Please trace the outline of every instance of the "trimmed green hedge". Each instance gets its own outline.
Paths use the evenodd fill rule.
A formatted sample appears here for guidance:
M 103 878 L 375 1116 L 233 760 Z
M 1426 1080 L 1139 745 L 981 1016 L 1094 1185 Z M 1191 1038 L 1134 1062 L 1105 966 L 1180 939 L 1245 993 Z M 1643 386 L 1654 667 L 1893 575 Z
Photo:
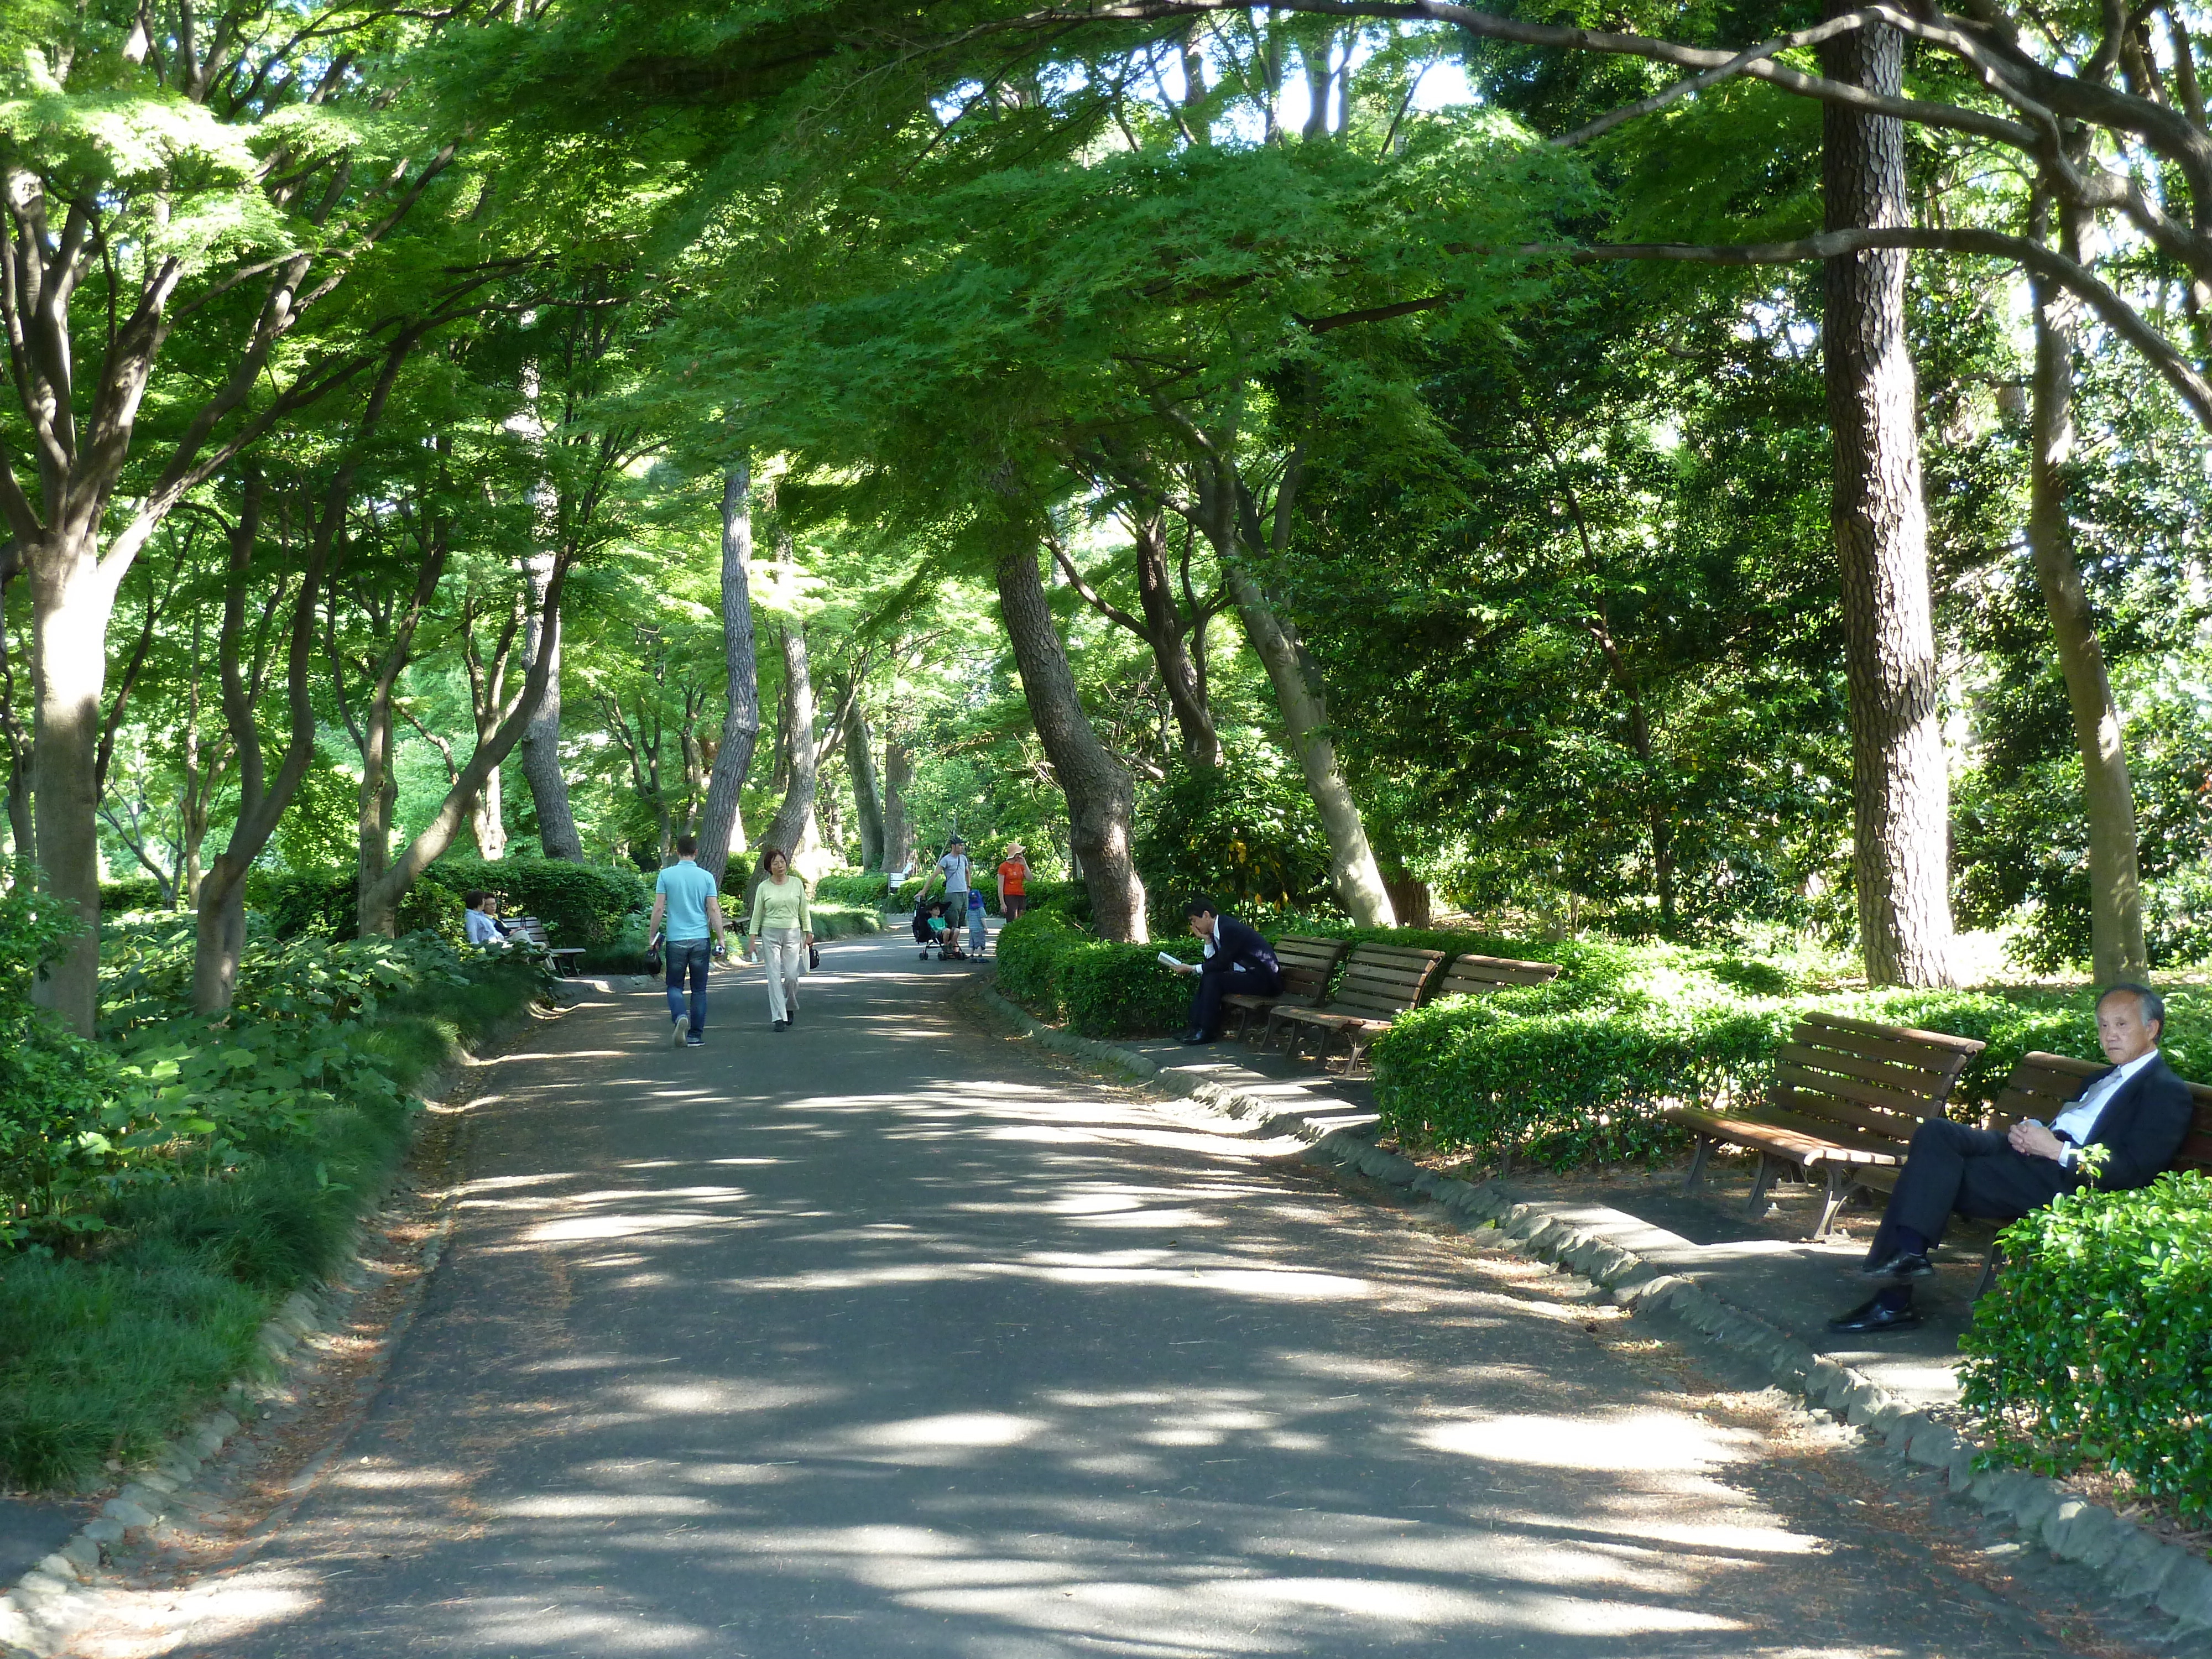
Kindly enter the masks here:
M 1039 1015 L 1090 1037 L 1160 1035 L 1176 1030 L 1188 1017 L 1191 994 L 1188 984 L 1157 963 L 1155 945 L 1109 944 L 1079 927 L 1059 905 L 1030 911 L 1006 927 L 998 937 L 997 983 L 1001 992 Z
M 288 939 L 318 932 L 342 940 L 358 935 L 357 881 L 353 872 L 324 872 L 283 875 L 272 881 L 266 906 L 270 927 L 277 938 Z M 418 881 L 401 900 L 398 912 L 398 931 L 402 934 L 427 930 L 456 944 L 462 941 L 464 906 L 458 892 L 428 881 Z
M 1501 1162 L 1524 1156 L 1553 1167 L 1668 1155 L 1684 1139 L 1662 1115 L 1669 1105 L 1757 1104 L 1770 1084 L 1773 1048 L 1801 1015 L 1814 1009 L 1984 1040 L 1986 1044 L 1953 1094 L 1952 1115 L 1972 1121 L 1990 1104 L 2011 1067 L 2031 1049 L 2093 1057 L 2098 1054 L 2091 994 L 2031 988 L 1759 996 L 1741 990 L 1765 964 L 1701 955 L 1663 944 L 1532 943 L 1496 939 L 1468 946 L 1482 953 L 1562 961 L 1565 971 L 1553 984 L 1436 1003 L 1403 1016 L 1373 1046 L 1377 1097 L 1386 1126 L 1410 1140 Z M 2185 1076 L 2212 1077 L 2212 1010 L 2203 994 L 2186 988 L 2170 995 L 2163 1043 L 2170 1062 Z
M 822 876 L 815 885 L 815 899 L 859 907 L 872 906 L 880 912 L 889 897 L 889 876 L 882 872 L 842 872 Z
M 469 858 L 447 858 L 429 866 L 417 887 L 432 882 L 459 894 L 478 887 L 500 896 L 503 915 L 533 915 L 547 926 L 553 945 L 591 949 L 610 945 L 622 933 L 625 919 L 636 911 L 649 910 L 653 893 L 653 880 L 630 867 L 528 857 L 491 861 Z
M 2114 1470 L 2191 1516 L 2212 1513 L 2212 1179 L 2194 1174 L 2163 1176 L 2147 1190 L 2112 1194 L 2085 1192 L 2064 1197 L 2004 1230 L 2008 1265 L 1976 1307 L 1973 1326 L 1963 1338 L 1962 1398 L 2001 1450 L 2042 1473 L 2061 1476 L 2087 1465 Z

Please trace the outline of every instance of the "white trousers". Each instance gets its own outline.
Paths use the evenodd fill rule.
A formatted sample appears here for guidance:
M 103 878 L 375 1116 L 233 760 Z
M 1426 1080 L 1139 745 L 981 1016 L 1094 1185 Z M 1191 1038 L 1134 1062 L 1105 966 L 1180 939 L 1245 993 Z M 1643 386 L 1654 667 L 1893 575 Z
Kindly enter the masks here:
M 799 979 L 806 964 L 806 949 L 801 931 L 795 927 L 763 930 L 760 936 L 763 962 L 767 975 L 769 1003 L 772 1020 L 782 1021 L 796 1011 Z

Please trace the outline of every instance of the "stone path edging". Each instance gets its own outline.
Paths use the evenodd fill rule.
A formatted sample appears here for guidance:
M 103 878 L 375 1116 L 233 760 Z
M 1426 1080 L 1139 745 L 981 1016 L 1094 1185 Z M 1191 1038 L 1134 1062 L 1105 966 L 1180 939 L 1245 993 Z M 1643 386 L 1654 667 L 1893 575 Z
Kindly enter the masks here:
M 2148 1601 L 2178 1621 L 2175 1638 L 2197 1651 L 2212 1631 L 2212 1563 L 2044 1477 L 2008 1466 L 1978 1469 L 1976 1449 L 1951 1427 L 1910 1407 L 1863 1373 L 1812 1348 L 1705 1287 L 1694 1275 L 1663 1273 L 1633 1253 L 1559 1217 L 1563 1206 L 1514 1200 L 1492 1182 L 1473 1183 L 1436 1174 L 1352 1133 L 1325 1127 L 1242 1090 L 1188 1078 L 1115 1044 L 1083 1037 L 1039 1021 L 988 984 L 981 999 L 993 1016 L 1046 1048 L 1116 1072 L 1309 1145 L 1308 1156 L 1428 1198 L 1468 1230 L 1494 1224 L 1509 1249 L 1567 1267 L 1612 1293 L 1613 1301 L 1638 1314 L 1662 1310 L 1767 1368 L 1778 1383 L 1922 1465 L 1943 1471 L 1951 1488 L 2011 1522 L 2057 1557 L 2096 1571 L 2121 1596 Z
M 297 1352 L 303 1340 L 333 1331 L 368 1282 L 368 1270 L 359 1256 L 359 1244 L 382 1204 L 359 1218 L 342 1267 L 327 1280 L 288 1297 L 256 1334 L 267 1372 L 234 1378 L 216 1408 L 178 1435 L 64 1545 L 0 1594 L 0 1659 L 48 1659 L 58 1653 L 94 1611 L 86 1579 L 102 1565 L 110 1546 L 156 1534 L 178 1504 L 178 1495 L 204 1466 L 217 1457 L 258 1404 L 280 1397 L 313 1364 Z M 425 1077 L 416 1094 L 425 1100 L 442 1102 L 460 1087 L 472 1052 L 465 1049 Z M 440 1220 L 422 1251 L 417 1293 L 433 1273 L 453 1227 L 453 1210 L 450 1197 L 440 1206 Z M 536 1016 L 527 1007 L 495 1024 L 477 1047 L 489 1049 L 525 1028 Z M 393 1336 L 411 1319 L 416 1298 L 410 1298 L 393 1322 Z

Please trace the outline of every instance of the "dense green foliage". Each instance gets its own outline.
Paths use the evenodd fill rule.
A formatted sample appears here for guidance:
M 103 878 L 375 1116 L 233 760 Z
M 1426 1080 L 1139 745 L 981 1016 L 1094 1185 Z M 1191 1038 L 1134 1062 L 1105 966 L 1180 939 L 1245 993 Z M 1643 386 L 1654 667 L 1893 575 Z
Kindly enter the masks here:
M 106 1457 L 146 1455 L 206 1397 L 253 1362 L 252 1338 L 274 1300 L 334 1266 L 362 1212 L 379 1201 L 405 1149 L 414 1117 L 411 1092 L 439 1063 L 540 993 L 542 971 L 532 963 L 496 952 L 459 951 L 428 933 L 370 943 L 258 938 L 248 945 L 235 1006 L 213 1024 L 191 1012 L 191 919 L 134 923 L 111 934 L 104 963 L 102 1041 L 82 1042 L 21 1004 L 24 962 L 45 948 L 47 930 L 19 896 L 0 899 L 0 1017 L 15 1037 L 0 1060 L 0 1241 L 30 1246 L 0 1258 L 0 1480 L 40 1487 L 94 1479 Z
M 998 937 L 997 984 L 1003 993 L 1044 1018 L 1064 1024 L 1079 1035 L 1098 1038 L 1164 1033 L 1188 1018 L 1191 987 L 1158 964 L 1153 946 L 1104 942 L 1072 921 L 1061 907 L 1035 909 L 1006 927 Z
M 2169 1501 L 2191 1517 L 2212 1512 L 2212 1177 L 2168 1173 L 2144 1190 L 2112 1194 L 2087 1190 L 2063 1198 L 2006 1228 L 2002 1239 L 2008 1258 L 1963 1341 L 1962 1398 L 2006 1453 L 2046 1474 L 2063 1476 L 2085 1467 L 2122 1473 L 2142 1492 Z

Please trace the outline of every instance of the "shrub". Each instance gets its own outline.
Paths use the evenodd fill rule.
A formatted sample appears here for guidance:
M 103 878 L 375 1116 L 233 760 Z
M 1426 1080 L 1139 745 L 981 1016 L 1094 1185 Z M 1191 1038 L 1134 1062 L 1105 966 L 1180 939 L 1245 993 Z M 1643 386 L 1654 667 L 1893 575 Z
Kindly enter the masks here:
M 440 860 L 424 872 L 424 882 L 434 882 L 459 894 L 477 887 L 498 895 L 506 914 L 534 915 L 547 926 L 555 945 L 591 947 L 608 945 L 622 931 L 626 916 L 651 904 L 653 889 L 652 880 L 629 869 L 532 857 L 487 861 L 471 857 Z
M 1652 1159 L 1679 1148 L 1685 1138 L 1661 1113 L 1674 1103 L 1711 1106 L 1726 1099 L 1754 1098 L 1764 1085 L 1775 1042 L 1788 1024 L 1788 1011 L 1711 1002 L 1669 1004 L 1644 996 L 1611 1006 L 1578 1006 L 1571 988 L 1532 987 L 1478 999 L 1453 998 L 1402 1015 L 1373 1047 L 1376 1091 L 1384 1121 L 1396 1133 L 1448 1150 L 1471 1152 L 1504 1162 L 1522 1154 L 1549 1165 Z
M 1157 963 L 1155 946 L 1103 942 L 1079 927 L 1057 906 L 1029 913 L 1004 929 L 999 937 L 997 979 L 1001 992 L 1048 1019 L 1061 1022 L 1080 1035 L 1100 1037 L 1159 1034 L 1174 1030 L 1188 1017 L 1189 987 Z
M 1962 1398 L 2003 1451 L 2045 1474 L 2063 1474 L 2087 1464 L 2110 1468 L 2190 1514 L 2212 1513 L 2212 1179 L 2193 1173 L 2166 1175 L 2141 1192 L 2072 1194 L 2014 1224 L 2001 1235 L 2009 1263 L 1976 1307 L 1973 1325 L 1963 1338 Z
M 140 911 L 165 909 L 172 908 L 164 902 L 161 883 L 148 875 L 101 884 L 100 887 L 100 903 L 103 915 L 118 915 Z
M 1327 901 L 1332 858 L 1307 788 L 1296 766 L 1272 746 L 1244 745 L 1220 769 L 1199 769 L 1178 763 L 1163 786 L 1147 793 L 1137 824 L 1132 854 L 1149 890 L 1164 907 L 1178 906 L 1194 893 L 1212 894 L 1224 906 L 1243 911 L 1306 909 Z
M 817 899 L 860 907 L 872 906 L 880 910 L 889 898 L 890 883 L 888 875 L 882 872 L 842 872 L 822 876 L 815 885 L 814 895 Z
M 190 1012 L 191 918 L 149 918 L 118 929 L 103 952 L 103 1043 L 84 1044 L 38 1017 L 0 1036 L 0 1243 L 26 1236 L 76 1252 L 67 1256 L 0 1250 L 0 1478 L 37 1487 L 100 1480 L 103 1459 L 144 1456 L 253 1359 L 255 1335 L 272 1302 L 339 1259 L 357 1216 L 377 1201 L 404 1152 L 414 1111 L 407 1092 L 469 1036 L 527 1003 L 543 983 L 538 963 L 496 952 L 464 952 L 421 932 L 397 940 L 252 938 L 241 958 L 237 1005 L 216 1021 Z M 0 899 L 0 1029 L 57 933 L 20 894 Z M 42 1119 L 8 1109 L 23 1097 L 40 1106 Z M 69 1233 L 97 1230 L 92 1252 Z

